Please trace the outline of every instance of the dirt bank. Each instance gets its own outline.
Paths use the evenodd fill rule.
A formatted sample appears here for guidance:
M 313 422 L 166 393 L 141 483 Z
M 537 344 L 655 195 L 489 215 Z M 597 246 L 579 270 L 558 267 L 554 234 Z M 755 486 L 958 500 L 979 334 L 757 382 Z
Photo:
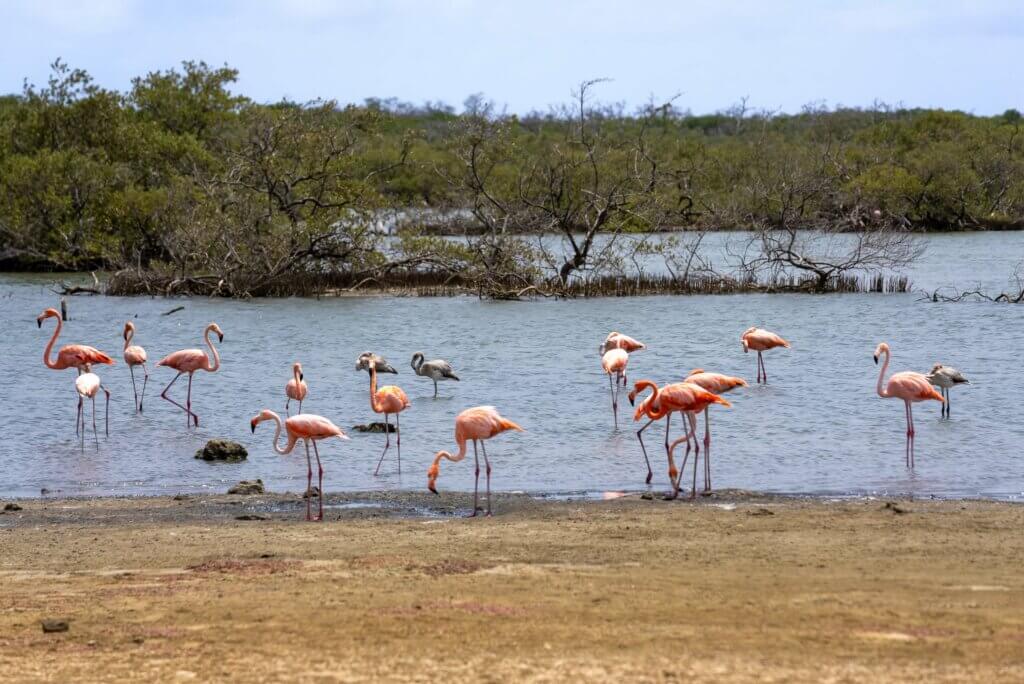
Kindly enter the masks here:
M 23 510 L 0 513 L 0 680 L 73 681 L 140 679 L 170 681 L 247 680 L 563 680 L 570 678 L 667 681 L 698 677 L 718 681 L 1022 680 L 1024 671 L 1024 506 L 986 502 L 853 501 L 839 502 L 729 494 L 695 504 L 628 497 L 612 501 L 556 502 L 504 495 L 495 518 L 464 520 L 466 497 L 401 494 L 333 495 L 325 524 L 299 521 L 302 503 L 282 496 L 19 501 Z M 70 631 L 44 635 L 39 620 L 49 617 L 70 618 Z

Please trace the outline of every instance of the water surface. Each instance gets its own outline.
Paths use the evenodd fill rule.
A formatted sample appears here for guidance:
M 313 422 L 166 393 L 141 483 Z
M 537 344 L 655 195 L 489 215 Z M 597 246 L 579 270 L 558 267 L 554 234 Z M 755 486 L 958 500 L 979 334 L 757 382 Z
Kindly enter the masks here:
M 528 432 L 502 435 L 489 443 L 496 489 L 556 493 L 643 488 L 645 470 L 632 428 L 612 429 L 607 380 L 601 372 L 596 347 L 611 328 L 639 336 L 651 348 L 630 358 L 631 379 L 678 380 L 694 366 L 754 379 L 756 356 L 742 353 L 738 334 L 751 325 L 767 326 L 790 339 L 794 348 L 766 354 L 770 384 L 730 394 L 735 407 L 712 412 L 714 485 L 823 495 L 910 494 L 917 496 L 1023 498 L 1024 482 L 1019 345 L 1024 307 L 989 303 L 934 304 L 916 301 L 916 295 L 763 295 L 615 298 L 570 301 L 490 302 L 469 297 L 236 300 L 74 297 L 61 341 L 93 344 L 119 358 L 119 365 L 98 370 L 113 394 L 110 437 L 80 443 L 74 432 L 74 371 L 52 371 L 41 365 L 42 350 L 52 332 L 52 319 L 37 330 L 35 316 L 58 300 L 39 276 L 0 276 L 0 319 L 6 338 L 1 403 L 7 433 L 0 447 L 0 496 L 38 496 L 42 488 L 68 495 L 222 491 L 239 480 L 261 477 L 273 491 L 301 491 L 306 482 L 303 456 L 277 456 L 270 447 L 273 426 L 265 423 L 251 436 L 248 420 L 264 406 L 282 412 L 291 361 L 302 360 L 311 392 L 304 409 L 327 416 L 344 428 L 371 420 L 367 375 L 354 372 L 355 357 L 365 349 L 384 354 L 401 372 L 382 379 L 405 388 L 413 404 L 403 415 L 402 476 L 398 476 L 393 447 L 378 478 L 372 475 L 385 436 L 350 432 L 352 442 L 324 442 L 325 485 L 333 491 L 424 487 L 430 457 L 439 448 L 454 449 L 453 418 L 462 408 L 491 403 Z M 199 430 L 186 430 L 183 414 L 158 396 L 174 372 L 152 367 L 145 415 L 134 416 L 128 369 L 120 362 L 121 326 L 131 318 L 152 360 L 177 349 L 200 346 L 203 326 L 215 320 L 225 331 L 220 372 L 197 374 L 193 387 L 194 408 L 202 418 Z M 1014 265 L 1024 258 L 1024 235 L 1019 232 L 929 236 L 929 250 L 912 274 L 916 286 L 1005 287 Z M 904 423 L 902 403 L 874 395 L 878 371 L 870 356 L 881 339 L 894 348 L 893 369 L 926 371 L 935 360 L 958 366 L 973 384 L 953 390 L 952 420 L 940 421 L 938 403 L 917 405 L 917 467 L 912 473 L 903 466 Z M 444 384 L 436 401 L 430 380 L 413 375 L 407 360 L 417 351 L 451 360 L 463 382 Z M 194 459 L 193 453 L 210 437 L 236 438 L 250 449 L 249 461 L 218 466 Z M 440 490 L 472 489 L 472 463 L 443 463 Z M 668 487 L 659 427 L 649 440 L 657 490 Z M 170 316 L 159 315 L 181 303 L 186 309 Z M 183 400 L 183 381 L 171 390 Z

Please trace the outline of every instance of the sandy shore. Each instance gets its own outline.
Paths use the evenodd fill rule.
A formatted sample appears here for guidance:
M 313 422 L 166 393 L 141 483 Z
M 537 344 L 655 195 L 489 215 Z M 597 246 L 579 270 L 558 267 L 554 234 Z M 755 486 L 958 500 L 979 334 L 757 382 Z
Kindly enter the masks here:
M 671 681 L 695 678 L 718 681 L 1021 681 L 1024 677 L 1024 506 L 989 502 L 858 501 L 832 502 L 726 493 L 693 504 L 632 496 L 612 501 L 539 501 L 523 496 L 498 496 L 496 518 L 468 520 L 465 495 L 377 494 L 330 496 L 326 523 L 304 523 L 295 497 L 263 496 L 19 501 L 22 510 L 0 513 L 0 679 L 66 681 L 354 680 L 563 681 L 568 678 Z M 39 621 L 51 617 L 71 619 L 69 632 L 44 634 Z

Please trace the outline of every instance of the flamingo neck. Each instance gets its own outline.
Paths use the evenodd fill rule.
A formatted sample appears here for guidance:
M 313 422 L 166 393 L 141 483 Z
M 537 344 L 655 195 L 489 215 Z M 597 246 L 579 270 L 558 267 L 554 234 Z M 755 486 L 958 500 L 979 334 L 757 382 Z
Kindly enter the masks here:
M 297 392 L 301 390 L 301 386 L 300 373 L 298 368 L 293 368 L 293 374 Z
M 421 374 L 421 369 L 424 362 L 424 356 L 418 353 L 413 356 L 412 362 L 412 366 L 414 370 L 417 374 Z
M 652 419 L 660 419 L 667 413 L 659 410 L 655 407 L 660 391 L 657 385 L 651 381 L 641 380 L 636 386 L 638 391 L 641 392 L 649 387 L 652 391 L 646 411 L 647 416 Z
M 58 367 L 56 362 L 50 360 L 51 351 L 54 346 L 62 328 L 62 322 L 60 317 L 56 317 L 56 328 L 49 342 L 44 351 L 43 361 L 46 366 L 52 369 L 57 369 Z
M 219 369 L 220 363 L 220 357 L 209 336 L 211 331 L 211 327 L 207 327 L 204 336 L 206 343 L 210 349 L 213 357 L 213 362 L 211 363 L 208 357 L 207 366 L 207 370 L 210 372 L 215 372 Z
M 126 351 L 130 345 L 131 341 L 134 337 L 135 331 L 131 327 L 126 331 L 124 344 L 123 351 Z
M 372 361 L 369 367 L 370 379 L 370 402 L 371 408 L 374 412 L 381 413 L 383 412 L 383 408 L 377 399 L 377 374 L 375 365 Z
M 885 358 L 880 369 L 876 389 L 877 393 L 880 397 L 887 398 L 889 395 L 885 386 L 884 388 L 884 377 L 887 371 L 890 361 L 890 351 L 884 348 L 883 353 Z
M 279 446 L 279 439 L 282 429 L 282 422 L 278 414 L 271 412 L 271 416 L 276 425 L 273 441 L 273 447 L 276 453 L 284 455 L 289 454 L 294 448 L 296 441 L 290 438 L 284 449 Z

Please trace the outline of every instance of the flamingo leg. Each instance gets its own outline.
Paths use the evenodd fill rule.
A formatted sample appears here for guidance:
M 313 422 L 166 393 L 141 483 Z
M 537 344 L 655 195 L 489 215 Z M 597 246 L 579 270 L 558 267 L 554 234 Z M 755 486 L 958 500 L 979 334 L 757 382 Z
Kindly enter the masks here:
M 307 461 L 307 476 L 306 505 L 306 521 L 312 521 L 311 510 L 311 503 L 312 493 L 311 489 L 312 475 L 312 470 L 309 449 L 309 439 L 304 439 L 305 449 Z
M 490 488 L 491 473 L 492 469 L 487 456 L 485 442 L 481 441 L 481 449 L 483 453 L 485 462 L 486 482 L 487 504 L 487 509 L 486 516 L 490 517 L 492 516 L 491 503 L 491 486 Z
M 303 400 L 301 399 L 299 400 L 299 404 L 298 413 L 301 414 L 302 412 L 302 406 Z
M 398 471 L 399 477 L 401 474 L 401 441 L 400 418 L 400 414 L 396 412 L 396 439 L 397 449 Z
M 179 372 L 165 388 L 160 396 L 164 399 L 186 412 L 187 417 L 192 414 L 191 410 L 167 396 L 167 393 L 171 387 L 184 372 Z
M 949 388 L 944 388 L 944 395 L 945 400 L 943 404 L 945 411 L 946 418 L 948 419 L 950 415 L 950 397 Z
M 434 387 L 434 398 L 437 398 L 438 394 L 438 389 L 437 380 L 432 378 L 433 379 Z
M 75 419 L 76 436 L 79 435 L 79 424 L 83 422 L 83 432 L 84 430 L 83 403 L 83 400 L 81 396 L 79 396 L 78 401 L 76 412 Z
M 186 405 L 188 413 L 192 416 L 196 428 L 198 428 L 199 422 L 198 415 L 191 411 L 191 389 L 193 374 L 190 373 L 189 375 L 187 396 Z M 188 427 L 188 414 L 186 417 Z
M 906 431 L 905 460 L 906 467 L 910 468 L 910 443 L 912 431 L 911 428 L 910 407 L 910 403 L 905 400 L 905 415 L 907 428 Z
M 910 467 L 914 469 L 915 463 L 915 441 L 916 439 L 913 418 L 912 405 L 909 401 L 908 403 L 910 434 Z
M 96 416 L 95 395 L 91 396 L 92 410 L 92 424 L 94 432 L 94 438 L 98 440 L 97 430 L 96 423 Z
M 473 511 L 469 517 L 474 517 L 477 515 L 478 505 L 478 495 L 479 473 L 480 472 L 478 455 L 477 450 L 477 441 L 475 438 L 473 441 L 475 466 L 475 477 L 474 494 Z
M 109 410 L 110 392 L 106 388 L 101 385 L 101 387 L 105 393 L 106 397 L 105 414 L 105 435 L 109 437 Z
M 710 455 L 710 446 L 711 440 L 709 416 L 709 408 L 705 408 L 705 434 L 704 438 L 705 452 L 705 484 L 704 491 L 711 491 L 711 478 Z
M 133 391 L 136 412 L 140 411 L 139 410 L 139 400 L 138 393 L 136 387 L 136 381 L 134 375 L 134 366 L 129 365 L 130 374 L 132 379 Z
M 617 430 L 617 412 L 616 389 L 618 385 L 618 379 L 617 374 L 614 383 L 615 387 L 613 387 L 613 377 L 611 373 L 608 374 L 610 394 L 613 409 L 614 425 Z
M 384 414 L 385 420 L 385 424 L 386 444 L 373 475 L 377 476 L 385 455 L 390 445 L 390 429 L 387 412 Z
M 696 492 L 697 472 L 699 456 L 699 444 L 696 435 L 696 418 L 693 412 L 689 412 L 688 415 L 690 426 L 690 431 L 692 434 L 695 447 L 695 451 L 693 469 L 693 479 L 690 497 L 691 500 L 695 498 Z
M 650 419 L 643 427 L 638 430 L 636 434 L 642 448 L 643 455 L 648 469 L 648 473 L 646 479 L 646 484 L 651 484 L 653 473 L 647 453 L 642 438 L 642 434 L 656 419 Z
M 670 425 L 671 415 L 670 411 L 666 416 L 665 440 L 665 444 L 666 454 L 668 454 L 670 448 L 669 441 Z
M 141 395 L 139 399 L 138 410 L 141 413 L 143 410 L 143 406 L 146 389 L 148 382 L 148 370 L 144 362 L 142 366 L 144 373 L 144 380 L 143 387 Z
M 290 405 L 291 398 L 289 396 L 286 401 L 286 417 L 290 417 L 289 409 Z
M 318 476 L 318 493 L 319 515 L 317 520 L 322 521 L 323 519 L 323 498 L 324 494 L 323 487 L 323 477 L 324 471 L 318 452 L 316 440 L 313 440 L 313 446 L 314 452 L 318 466 L 319 475 Z

